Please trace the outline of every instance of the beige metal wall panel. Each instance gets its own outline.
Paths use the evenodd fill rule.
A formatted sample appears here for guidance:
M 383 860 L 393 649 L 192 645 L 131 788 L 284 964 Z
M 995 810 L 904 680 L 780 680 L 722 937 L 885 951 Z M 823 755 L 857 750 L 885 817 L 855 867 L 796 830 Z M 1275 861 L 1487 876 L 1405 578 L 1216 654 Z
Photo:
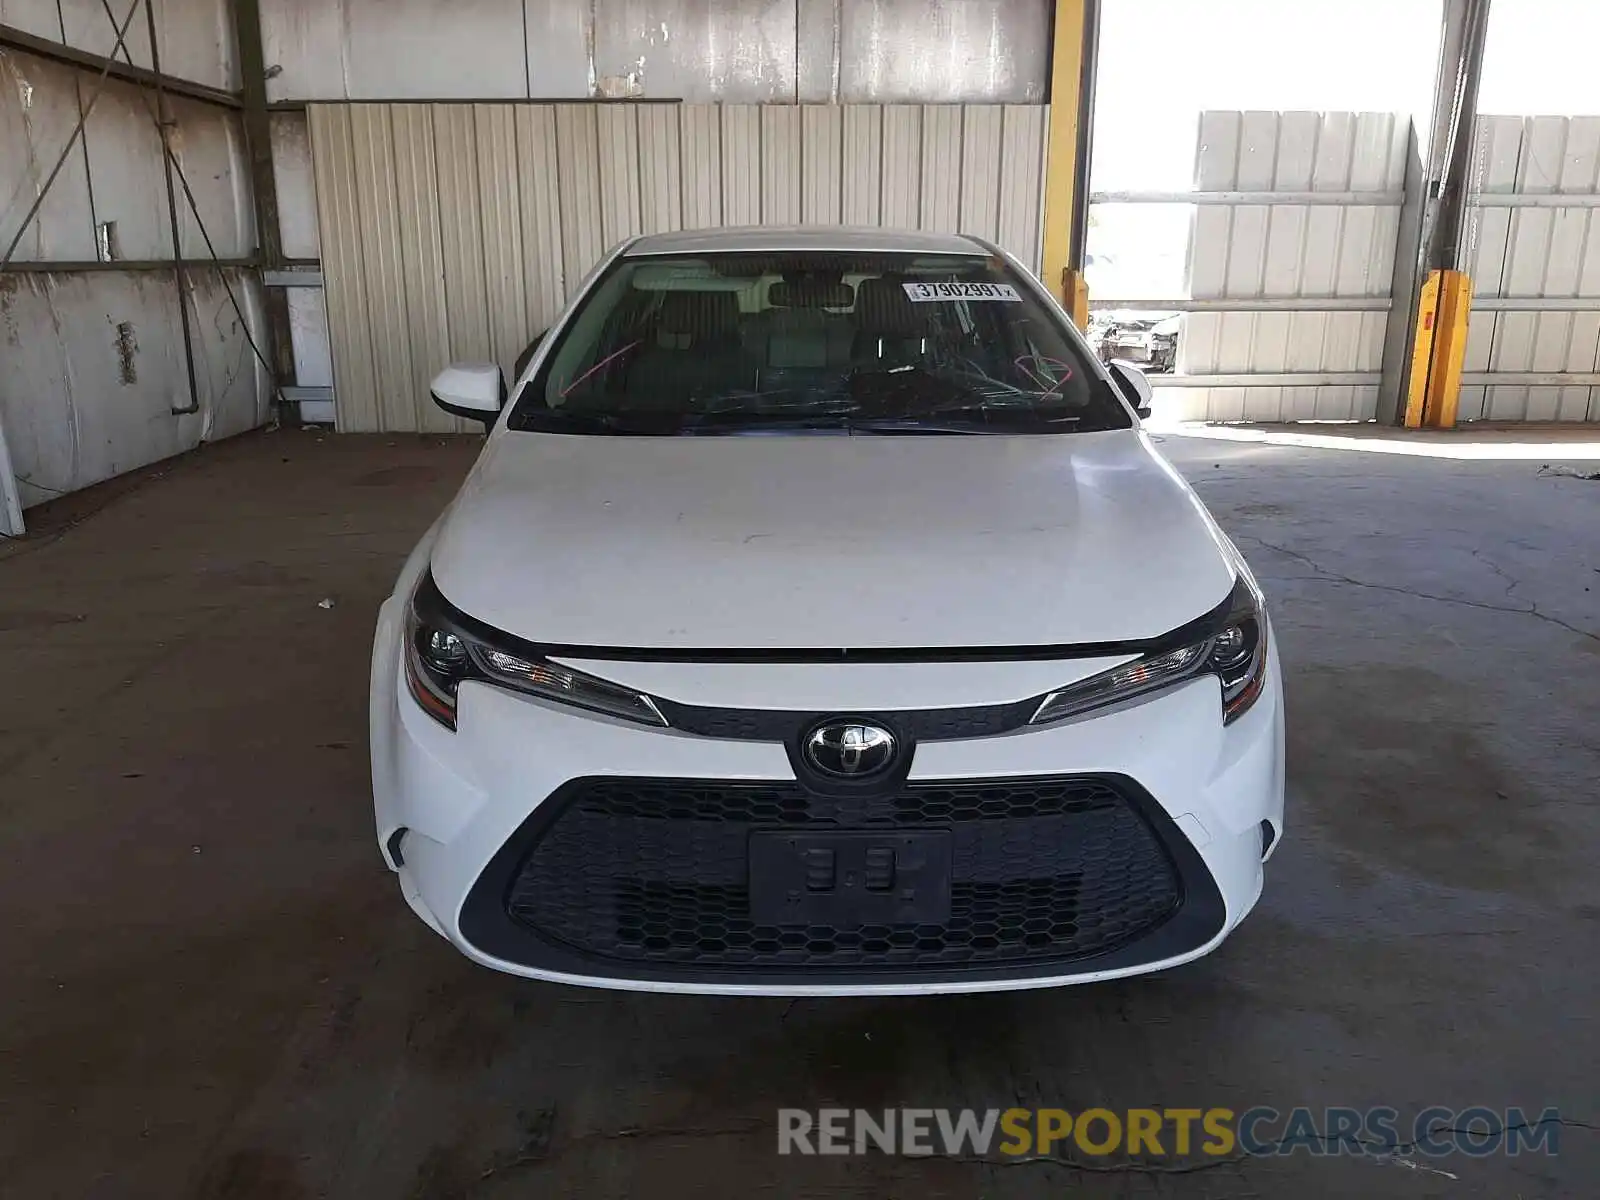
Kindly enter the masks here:
M 637 107 L 640 209 L 639 232 L 647 234 L 683 228 L 681 171 L 683 160 L 680 138 L 680 121 L 677 107 L 669 105 L 642 105 Z
M 574 294 L 589 266 L 600 258 L 604 248 L 601 226 L 601 204 L 598 188 L 599 179 L 597 117 L 594 106 L 562 105 L 555 108 L 557 161 L 565 284 L 568 300 Z
M 482 225 L 484 273 L 492 360 L 499 364 L 507 380 L 514 374 L 514 364 L 532 336 L 526 306 L 522 215 L 515 110 L 508 105 L 480 105 L 473 107 L 478 146 L 478 191 Z
M 852 105 L 842 109 L 841 219 L 845 224 L 873 226 L 879 224 L 882 210 L 883 166 L 882 132 L 883 128 L 883 109 L 876 105 Z
M 440 104 L 432 107 L 442 251 L 452 360 L 492 362 L 494 354 L 488 311 L 484 262 L 483 215 L 478 185 L 476 127 L 471 105 Z
M 1465 235 L 1464 257 L 1477 295 L 1528 298 L 1593 298 L 1593 312 L 1474 312 L 1470 325 L 1465 371 L 1584 373 L 1596 371 L 1600 336 L 1600 232 L 1594 207 L 1483 207 L 1473 209 Z M 1593 195 L 1600 190 L 1600 116 L 1489 116 L 1480 118 L 1475 134 L 1473 178 L 1485 196 Z M 1540 421 L 1600 419 L 1600 390 L 1582 386 L 1551 387 L 1463 386 L 1458 412 L 1460 420 Z
M 680 126 L 680 177 L 682 185 L 681 221 L 685 229 L 713 228 L 722 224 L 723 164 L 720 108 L 712 105 L 683 105 L 678 107 Z
M 354 183 L 357 191 L 360 256 L 358 265 L 364 277 L 374 393 L 370 408 L 373 431 L 397 427 L 392 409 L 403 404 L 410 416 L 411 343 L 402 268 L 402 240 L 390 109 L 385 106 L 359 106 L 349 109 L 349 128 L 354 161 Z
M 1385 297 L 1392 278 L 1399 217 L 1398 205 L 1311 206 L 1284 204 L 1198 206 L 1193 210 L 1188 271 L 1190 295 L 1196 298 Z M 1203 112 L 1199 131 L 1195 184 L 1198 191 L 1301 192 L 1398 192 L 1403 190 L 1409 119 L 1386 113 Z M 1177 370 L 1188 375 L 1380 371 L 1388 313 L 1382 312 L 1283 312 L 1190 314 L 1184 318 Z M 1377 412 L 1377 386 L 1184 388 L 1161 399 L 1166 416 L 1219 421 L 1369 420 Z
M 961 224 L 960 207 L 962 134 L 962 110 L 959 106 L 929 105 L 923 108 L 922 123 L 920 218 L 916 228 L 942 232 L 959 232 Z
M 549 328 L 566 301 L 566 278 L 563 253 L 555 109 L 551 106 L 517 106 L 518 164 L 522 209 L 525 286 L 529 330 L 534 334 Z
M 963 108 L 960 182 L 960 230 L 994 241 L 998 235 L 999 193 L 1002 176 L 1002 144 L 1003 108 L 991 105 L 968 105 Z
M 912 229 L 921 226 L 923 110 L 920 106 L 896 105 L 882 109 L 882 185 L 881 221 L 887 227 Z
M 316 177 L 319 224 L 322 234 L 322 260 L 329 321 L 330 346 L 334 362 L 337 424 L 340 430 L 375 430 L 380 428 L 360 232 L 360 200 L 355 173 L 355 154 L 351 134 L 351 109 L 345 106 L 319 105 L 309 109 L 309 124 Z
M 1041 212 L 1043 184 L 1043 141 L 1048 109 L 1038 106 L 1009 105 L 1004 108 L 1002 158 L 997 227 L 997 242 L 1037 274 L 1040 269 Z
M 722 224 L 730 226 L 756 225 L 762 222 L 761 108 L 753 105 L 727 105 L 721 109 L 722 207 Z
M 449 360 L 496 360 L 508 376 L 534 333 L 548 327 L 607 247 L 637 232 L 738 223 L 875 223 L 901 213 L 901 225 L 929 224 L 1001 237 L 1028 262 L 1036 261 L 1043 113 L 1038 108 L 736 106 L 432 104 L 311 106 L 310 126 L 340 429 L 455 429 L 462 423 L 438 412 L 427 398 L 428 382 Z
M 790 105 L 766 105 L 759 108 L 760 139 L 760 223 L 771 225 L 796 224 L 803 220 L 801 205 L 802 144 L 801 129 L 801 108 Z
M 411 378 L 403 394 L 386 398 L 385 424 L 388 429 L 448 432 L 465 430 L 466 422 L 442 411 L 432 402 L 429 390 L 432 378 L 451 358 L 448 306 L 439 213 L 439 194 L 431 105 L 399 104 L 390 106 L 395 149 L 395 170 L 402 253 L 402 275 L 397 282 L 405 298 L 407 336 L 410 347 Z M 343 405 L 342 394 L 336 390 L 336 411 Z
M 801 186 L 801 222 L 808 224 L 837 224 L 841 222 L 842 199 L 842 109 L 836 106 L 807 105 L 800 108 L 802 125 Z
M 624 105 L 604 105 L 596 108 L 602 243 L 607 248 L 640 232 L 639 203 L 640 192 L 638 127 L 636 108 Z

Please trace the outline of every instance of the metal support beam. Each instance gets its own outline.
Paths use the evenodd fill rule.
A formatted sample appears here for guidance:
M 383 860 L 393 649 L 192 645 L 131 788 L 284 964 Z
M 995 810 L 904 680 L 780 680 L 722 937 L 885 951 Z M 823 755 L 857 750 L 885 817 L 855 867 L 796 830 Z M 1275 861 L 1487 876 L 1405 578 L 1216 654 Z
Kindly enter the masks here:
M 235 110 L 241 107 L 239 95 L 169 75 L 163 75 L 157 70 L 136 66 L 33 35 L 9 25 L 0 24 L 0 47 L 10 48 L 65 65 L 97 73 L 103 72 L 112 78 L 146 87 L 159 83 L 167 92 L 201 102 Z
M 1575 194 L 1563 193 L 1477 193 L 1468 198 L 1468 207 L 1480 209 L 1506 209 L 1527 208 L 1550 209 L 1579 209 L 1600 208 L 1600 194 L 1594 193 Z
M 1406 196 L 1401 191 L 1173 191 L 1110 191 L 1092 193 L 1090 199 L 1093 204 L 1149 205 L 1242 206 L 1250 205 L 1273 206 L 1291 205 L 1315 207 L 1390 207 L 1402 205 Z
M 1097 47 L 1099 0 L 1055 0 L 1052 34 L 1049 129 L 1045 154 L 1042 278 L 1081 328 L 1087 326 L 1087 289 L 1083 274 L 1088 213 L 1088 182 L 1092 124 L 1094 72 Z
M 1572 386 L 1600 387 L 1600 372 L 1490 372 L 1463 372 L 1461 379 L 1462 385 L 1555 387 Z
M 0 274 L 53 274 L 170 272 L 180 268 L 187 272 L 220 269 L 252 269 L 258 266 L 254 258 L 207 259 L 193 259 L 171 260 L 72 260 L 54 261 L 48 260 L 14 261 L 0 268 Z
M 1472 299 L 1472 312 L 1600 312 L 1600 297 L 1538 297 L 1530 298 L 1477 296 Z
M 1254 372 L 1237 374 L 1175 375 L 1152 374 L 1147 377 L 1153 388 L 1231 388 L 1276 387 L 1365 386 L 1376 386 L 1382 378 L 1379 372 Z
M 320 268 L 314 269 L 299 268 L 273 271 L 262 271 L 262 285 L 269 288 L 322 288 L 324 284 L 324 276 Z
M 1090 310 L 1124 310 L 1140 312 L 1227 313 L 1256 312 L 1388 312 L 1392 303 L 1389 297 L 1258 297 L 1252 298 L 1156 299 L 1096 299 L 1089 302 Z
M 285 267 L 282 243 L 280 210 L 273 163 L 259 0 L 229 0 L 239 54 L 243 105 L 243 127 L 250 166 L 260 263 L 264 272 L 279 272 Z M 290 399 L 283 385 L 295 385 L 296 377 L 288 299 L 282 288 L 266 287 L 263 294 L 263 309 L 271 348 L 270 353 L 278 383 L 279 419 L 286 424 L 299 424 L 298 403 Z
M 1466 326 L 1472 291 L 1471 279 L 1459 269 L 1459 256 L 1470 191 L 1470 173 L 1479 88 L 1491 0 L 1447 0 L 1432 118 L 1426 196 L 1418 249 L 1419 274 L 1424 276 L 1409 334 L 1410 349 L 1401 416 L 1405 426 L 1447 428 L 1454 425 L 1466 348 Z

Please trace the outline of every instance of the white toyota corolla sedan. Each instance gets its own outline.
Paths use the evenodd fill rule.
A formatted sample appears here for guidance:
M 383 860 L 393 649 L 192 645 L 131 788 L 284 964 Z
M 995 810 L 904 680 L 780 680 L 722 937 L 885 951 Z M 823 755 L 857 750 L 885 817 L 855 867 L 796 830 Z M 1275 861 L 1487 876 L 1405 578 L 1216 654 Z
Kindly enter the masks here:
M 473 960 L 510 973 L 565 983 L 665 991 L 805 995 L 965 992 L 1088 982 L 1170 967 L 1212 951 L 1255 904 L 1282 822 L 1284 718 L 1278 661 L 1260 591 L 1237 550 L 1139 428 L 1150 387 L 1130 366 L 1103 368 L 1039 282 L 999 249 L 974 237 L 808 227 L 709 231 L 638 238 L 610 254 L 533 349 L 509 390 L 495 366 L 455 365 L 434 382 L 437 403 L 492 430 L 462 490 L 412 553 L 378 619 L 371 678 L 371 744 L 378 842 L 416 914 Z

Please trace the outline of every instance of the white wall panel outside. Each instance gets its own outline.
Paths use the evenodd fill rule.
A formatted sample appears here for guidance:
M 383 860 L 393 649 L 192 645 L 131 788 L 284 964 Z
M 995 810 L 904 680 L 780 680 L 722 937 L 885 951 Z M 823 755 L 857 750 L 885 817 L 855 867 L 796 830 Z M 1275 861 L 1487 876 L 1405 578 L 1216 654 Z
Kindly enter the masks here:
M 1192 298 L 1387 297 L 1391 286 L 1399 216 L 1399 206 L 1286 204 L 1195 207 L 1187 275 Z M 1404 185 L 1409 119 L 1389 113 L 1212 111 L 1201 114 L 1195 186 L 1204 192 L 1400 192 Z M 1388 312 L 1201 312 L 1184 317 L 1177 370 L 1181 375 L 1379 372 Z M 1375 416 L 1378 386 L 1175 388 L 1161 397 L 1162 415 L 1187 420 L 1236 421 L 1366 420 Z
M 1477 300 L 1488 297 L 1588 299 L 1592 312 L 1494 312 L 1475 308 L 1470 320 L 1464 373 L 1522 372 L 1592 374 L 1600 369 L 1600 210 L 1593 207 L 1507 207 L 1504 200 L 1568 194 L 1581 200 L 1600 193 L 1600 116 L 1483 116 L 1477 125 L 1472 176 L 1478 200 L 1464 230 L 1463 267 L 1471 275 Z M 1458 420 L 1600 421 L 1600 388 L 1579 385 L 1537 386 L 1480 383 L 1463 386 L 1458 407 Z
M 1023 105 L 903 106 L 612 105 L 582 104 L 313 105 L 310 123 L 339 428 L 345 430 L 448 430 L 462 427 L 428 401 L 428 380 L 450 360 L 496 360 L 508 376 L 532 335 L 548 325 L 608 247 L 635 233 L 730 224 L 857 223 L 972 232 L 995 240 L 1037 269 L 1044 107 Z

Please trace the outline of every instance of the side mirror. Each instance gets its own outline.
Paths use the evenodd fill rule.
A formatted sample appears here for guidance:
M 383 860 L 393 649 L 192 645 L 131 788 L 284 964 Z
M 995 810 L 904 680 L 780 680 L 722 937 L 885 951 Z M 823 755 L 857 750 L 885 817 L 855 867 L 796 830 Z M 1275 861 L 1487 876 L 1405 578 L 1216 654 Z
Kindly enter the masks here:
M 1109 374 L 1142 420 L 1149 418 L 1152 413 L 1153 390 L 1144 372 L 1132 364 L 1122 360 L 1114 360 L 1108 364 Z
M 482 422 L 486 428 L 491 427 L 505 403 L 507 392 L 504 378 L 498 366 L 491 363 L 457 363 L 448 367 L 436 376 L 430 387 L 432 398 L 441 409 L 454 415 Z

